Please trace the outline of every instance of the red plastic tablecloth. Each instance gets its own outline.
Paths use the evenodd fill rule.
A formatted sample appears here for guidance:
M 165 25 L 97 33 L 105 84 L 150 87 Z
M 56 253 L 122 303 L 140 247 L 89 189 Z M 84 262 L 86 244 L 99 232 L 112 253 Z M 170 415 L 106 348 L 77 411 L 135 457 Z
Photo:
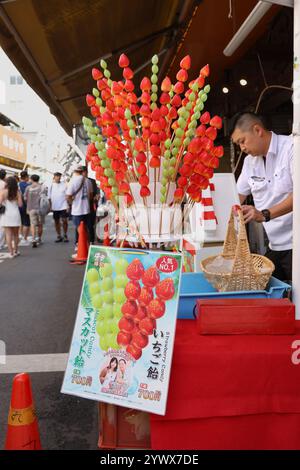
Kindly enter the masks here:
M 297 330 L 295 335 L 273 336 L 202 336 L 197 333 L 194 320 L 179 320 L 177 326 L 166 416 L 151 415 L 151 441 L 153 449 L 300 449 L 300 365 L 294 365 L 291 358 L 293 353 L 292 344 L 295 340 L 300 340 L 300 322 L 297 322 Z

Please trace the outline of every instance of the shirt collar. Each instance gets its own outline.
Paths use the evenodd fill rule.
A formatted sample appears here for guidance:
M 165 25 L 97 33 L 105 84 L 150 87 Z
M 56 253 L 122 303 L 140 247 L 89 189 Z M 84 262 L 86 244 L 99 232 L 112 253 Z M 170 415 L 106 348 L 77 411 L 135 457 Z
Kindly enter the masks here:
M 272 137 L 270 143 L 269 149 L 268 150 L 267 155 L 271 154 L 275 156 L 277 154 L 278 142 L 278 137 L 276 133 L 270 132 L 272 133 Z

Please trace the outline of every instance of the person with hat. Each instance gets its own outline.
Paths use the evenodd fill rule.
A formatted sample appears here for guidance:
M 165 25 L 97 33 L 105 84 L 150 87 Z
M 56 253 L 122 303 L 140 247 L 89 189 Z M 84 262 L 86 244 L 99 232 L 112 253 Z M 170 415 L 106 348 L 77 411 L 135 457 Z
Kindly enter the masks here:
M 63 242 L 68 242 L 68 211 L 68 205 L 66 193 L 67 192 L 67 188 L 65 183 L 61 181 L 62 174 L 59 171 L 54 173 L 53 181 L 49 189 L 49 200 L 51 208 L 53 212 L 53 217 L 56 231 L 57 235 L 56 243 Z M 64 235 L 62 237 L 61 230 L 61 221 Z

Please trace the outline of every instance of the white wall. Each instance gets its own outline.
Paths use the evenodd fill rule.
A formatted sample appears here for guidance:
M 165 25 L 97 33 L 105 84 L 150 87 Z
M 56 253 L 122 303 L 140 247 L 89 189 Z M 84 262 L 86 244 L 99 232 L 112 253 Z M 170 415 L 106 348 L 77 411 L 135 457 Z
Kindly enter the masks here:
M 59 171 L 63 169 L 63 163 L 62 159 L 67 150 L 67 146 L 72 140 L 66 133 L 60 125 L 57 120 L 50 112 L 48 107 L 30 87 L 23 79 L 23 84 L 10 84 L 11 76 L 20 77 L 20 74 L 14 65 L 9 59 L 0 47 L 0 111 L 19 125 L 21 133 L 28 141 L 28 163 L 45 168 L 50 172 Z

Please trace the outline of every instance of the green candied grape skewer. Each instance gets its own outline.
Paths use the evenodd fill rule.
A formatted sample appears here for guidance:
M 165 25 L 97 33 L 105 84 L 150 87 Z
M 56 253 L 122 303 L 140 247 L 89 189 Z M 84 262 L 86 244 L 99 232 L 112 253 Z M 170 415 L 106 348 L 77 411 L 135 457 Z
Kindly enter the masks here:
M 157 81 L 158 83 L 158 77 L 157 75 L 159 70 L 158 65 L 157 66 L 159 60 L 157 55 L 154 55 L 151 60 L 152 64 L 152 68 L 151 83 L 151 102 L 150 107 L 152 111 L 157 108 L 157 104 L 158 96 L 157 94 L 158 90 Z

